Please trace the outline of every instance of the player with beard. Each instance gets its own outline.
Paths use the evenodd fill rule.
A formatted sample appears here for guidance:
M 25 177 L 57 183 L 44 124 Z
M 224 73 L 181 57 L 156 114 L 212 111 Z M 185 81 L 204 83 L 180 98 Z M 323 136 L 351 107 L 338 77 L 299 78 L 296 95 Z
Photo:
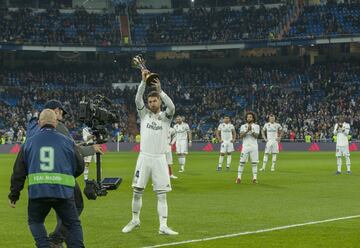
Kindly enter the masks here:
M 161 90 L 161 85 L 158 78 L 152 83 L 156 90 L 149 93 L 147 97 L 148 107 L 146 107 L 143 100 L 143 96 L 146 86 L 145 80 L 148 73 L 151 73 L 147 70 L 142 70 L 142 80 L 137 92 L 135 102 L 136 102 L 137 110 L 141 120 L 140 135 L 141 133 L 140 151 L 135 170 L 133 181 L 132 220 L 122 229 L 123 234 L 130 232 L 135 228 L 140 226 L 140 212 L 142 204 L 142 195 L 149 179 L 151 176 L 154 191 L 156 192 L 158 201 L 157 207 L 160 225 L 159 234 L 172 235 L 177 235 L 178 233 L 174 231 L 167 226 L 168 209 L 166 195 L 167 192 L 171 191 L 171 186 L 167 162 L 165 154 L 168 148 L 168 135 L 172 119 L 175 112 L 175 107 L 172 101 L 165 92 Z M 163 101 L 166 106 L 166 111 L 161 111 L 161 105 Z

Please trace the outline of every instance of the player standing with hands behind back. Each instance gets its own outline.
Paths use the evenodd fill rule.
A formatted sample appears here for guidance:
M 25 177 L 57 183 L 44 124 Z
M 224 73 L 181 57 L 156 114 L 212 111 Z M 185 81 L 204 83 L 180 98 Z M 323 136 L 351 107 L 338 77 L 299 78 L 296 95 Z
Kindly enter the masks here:
M 171 186 L 167 162 L 165 154 L 168 148 L 168 135 L 172 119 L 175 112 L 175 107 L 172 101 L 161 88 L 160 80 L 157 77 L 152 84 L 157 90 L 149 93 L 147 98 L 148 104 L 148 108 L 146 108 L 143 100 L 143 96 L 146 86 L 146 77 L 150 72 L 144 68 L 142 71 L 142 81 L 138 88 L 135 101 L 138 113 L 141 120 L 140 134 L 141 132 L 140 151 L 135 170 L 133 181 L 132 220 L 122 229 L 123 233 L 131 232 L 134 228 L 140 226 L 140 212 L 142 204 L 142 195 L 147 184 L 149 177 L 152 177 L 153 189 L 157 195 L 157 207 L 160 223 L 159 234 L 174 235 L 179 234 L 167 226 L 168 207 L 167 204 L 166 193 L 171 191 Z M 162 100 L 167 107 L 165 112 L 161 111 Z
M 265 171 L 267 162 L 268 160 L 269 154 L 272 154 L 272 162 L 271 171 L 275 171 L 275 167 L 276 163 L 277 155 L 279 152 L 279 143 L 281 139 L 282 133 L 282 128 L 280 124 L 275 122 L 275 118 L 274 114 L 270 114 L 269 117 L 269 122 L 265 124 L 262 130 L 262 135 L 266 144 L 263 161 L 263 165 L 260 171 Z
M 345 118 L 342 116 L 340 116 L 337 124 L 335 124 L 334 131 L 334 135 L 337 135 L 336 149 L 337 165 L 337 170 L 336 174 L 341 174 L 342 160 L 342 156 L 345 156 L 346 161 L 347 173 L 347 174 L 351 174 L 351 172 L 350 165 L 351 167 L 350 157 L 349 146 L 348 135 L 350 131 L 350 126 L 349 124 L 345 122 Z
M 258 148 L 257 138 L 260 132 L 260 126 L 254 123 L 256 119 L 255 114 L 251 111 L 246 113 L 245 117 L 247 123 L 241 126 L 240 131 L 240 138 L 243 139 L 242 145 L 242 149 L 240 159 L 240 163 L 238 169 L 238 176 L 235 183 L 240 184 L 241 182 L 241 178 L 244 168 L 246 162 L 249 156 L 251 161 L 252 167 L 253 179 L 253 183 L 257 183 L 257 165 L 259 161 Z
M 225 153 L 227 153 L 227 162 L 226 169 L 228 170 L 230 169 L 231 159 L 231 155 L 234 150 L 234 147 L 233 143 L 235 142 L 236 136 L 236 132 L 234 127 L 233 124 L 231 124 L 229 116 L 225 116 L 223 121 L 224 122 L 219 125 L 217 130 L 216 131 L 216 136 L 219 141 L 221 144 L 219 161 L 217 169 L 219 171 L 221 171 Z
M 176 123 L 173 127 L 176 133 L 176 152 L 178 156 L 178 160 L 179 162 L 180 168 L 179 172 L 184 172 L 185 170 L 186 158 L 187 153 L 188 155 L 188 146 L 191 147 L 192 145 L 192 134 L 188 124 L 184 122 L 182 117 L 177 115 L 176 119 Z

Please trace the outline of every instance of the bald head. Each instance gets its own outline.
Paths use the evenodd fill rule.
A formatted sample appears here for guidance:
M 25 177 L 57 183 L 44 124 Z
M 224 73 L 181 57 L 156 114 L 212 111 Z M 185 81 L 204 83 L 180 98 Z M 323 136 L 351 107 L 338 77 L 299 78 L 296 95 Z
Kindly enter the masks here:
M 57 120 L 56 113 L 51 109 L 44 109 L 40 114 L 39 119 L 39 123 L 40 127 L 43 127 L 45 125 L 50 125 L 54 127 L 58 126 L 57 125 Z

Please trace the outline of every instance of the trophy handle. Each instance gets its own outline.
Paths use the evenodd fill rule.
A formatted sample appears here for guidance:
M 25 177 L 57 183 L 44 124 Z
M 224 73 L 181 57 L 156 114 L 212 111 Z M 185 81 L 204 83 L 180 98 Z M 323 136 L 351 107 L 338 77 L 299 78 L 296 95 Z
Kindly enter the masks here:
M 132 59 L 132 66 L 135 68 L 137 68 L 141 70 L 147 69 L 145 65 L 145 61 L 141 54 L 137 55 Z

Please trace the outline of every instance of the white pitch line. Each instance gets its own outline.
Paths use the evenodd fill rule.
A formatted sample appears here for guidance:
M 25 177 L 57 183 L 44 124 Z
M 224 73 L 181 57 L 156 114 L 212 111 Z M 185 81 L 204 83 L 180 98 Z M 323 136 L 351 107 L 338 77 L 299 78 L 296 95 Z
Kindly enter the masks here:
M 254 231 L 249 231 L 237 233 L 218 236 L 199 239 L 190 240 L 177 242 L 161 244 L 158 245 L 142 247 L 143 248 L 152 248 L 170 246 L 174 246 L 184 244 L 200 242 L 213 240 L 241 236 L 260 233 L 268 232 L 287 229 L 292 228 L 304 226 L 331 222 L 350 219 L 360 218 L 360 215 L 352 215 L 354 216 L 349 216 L 337 218 L 328 219 L 324 220 L 302 223 L 289 225 L 270 228 L 266 229 L 262 229 Z

